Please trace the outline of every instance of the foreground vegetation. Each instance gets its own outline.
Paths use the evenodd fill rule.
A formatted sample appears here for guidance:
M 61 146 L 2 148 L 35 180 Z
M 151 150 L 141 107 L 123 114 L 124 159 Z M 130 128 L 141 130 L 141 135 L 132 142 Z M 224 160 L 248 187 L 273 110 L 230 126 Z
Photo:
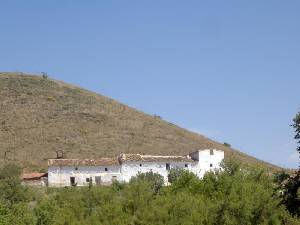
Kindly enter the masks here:
M 271 178 L 260 170 L 245 168 L 240 168 L 238 164 L 230 162 L 225 164 L 223 172 L 209 173 L 201 180 L 191 173 L 184 171 L 175 171 L 171 172 L 173 184 L 166 186 L 162 186 L 162 176 L 153 173 L 141 174 L 134 178 L 127 184 L 115 183 L 111 186 L 75 188 L 74 187 L 57 189 L 31 189 L 20 184 L 18 167 L 7 165 L 0 171 L 0 225 L 7 225 L 100 225 L 117 225 L 128 224 L 143 225 L 152 224 L 163 225 L 167 224 L 174 225 L 190 225 L 194 224 L 213 225 L 219 225 L 224 224 L 229 225 L 290 224 L 300 224 L 296 219 L 292 217 L 281 203 L 282 199 Z

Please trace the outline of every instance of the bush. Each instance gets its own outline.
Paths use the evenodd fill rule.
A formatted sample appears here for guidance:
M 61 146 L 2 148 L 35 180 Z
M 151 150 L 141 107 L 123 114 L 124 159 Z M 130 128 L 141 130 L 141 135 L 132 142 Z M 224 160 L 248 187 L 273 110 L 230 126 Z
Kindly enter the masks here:
M 158 193 L 164 184 L 164 177 L 157 173 L 153 173 L 153 171 L 149 171 L 151 172 L 141 173 L 140 173 L 135 177 L 131 178 L 130 183 L 140 182 L 144 182 L 149 183 L 154 193 Z
M 173 183 L 177 180 L 178 180 L 179 177 L 183 174 L 183 170 L 181 169 L 173 168 L 169 171 L 168 176 L 168 181 L 169 183 Z
M 232 145 L 226 142 L 224 142 L 223 145 L 230 148 L 231 146 Z
M 30 197 L 29 195 L 28 188 L 24 187 L 21 183 L 21 168 L 13 164 L 5 164 L 0 170 L 0 202 L 5 205 L 9 207 L 10 207 L 14 204 L 28 201 Z
M 44 72 L 41 72 L 43 80 L 44 79 L 48 79 L 48 74 Z

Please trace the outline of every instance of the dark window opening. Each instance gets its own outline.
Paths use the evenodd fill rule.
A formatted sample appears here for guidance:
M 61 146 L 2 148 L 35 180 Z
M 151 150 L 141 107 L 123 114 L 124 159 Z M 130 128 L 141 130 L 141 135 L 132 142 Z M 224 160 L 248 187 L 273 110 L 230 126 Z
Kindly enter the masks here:
M 70 177 L 70 183 L 73 187 L 74 186 L 76 185 L 75 181 L 75 177 Z
M 142 167 L 142 164 L 140 164 L 140 167 Z
M 108 168 L 105 168 L 105 171 L 108 171 Z
M 214 152 L 211 148 L 210 153 L 210 155 L 214 155 Z
M 213 167 L 213 164 L 210 164 L 210 167 Z
M 168 163 L 166 163 L 166 170 L 170 170 L 170 164 Z
M 90 182 L 90 178 L 86 178 L 86 182 Z
M 78 167 L 75 167 L 75 170 L 78 170 Z
M 188 167 L 188 164 L 185 164 L 185 167 Z

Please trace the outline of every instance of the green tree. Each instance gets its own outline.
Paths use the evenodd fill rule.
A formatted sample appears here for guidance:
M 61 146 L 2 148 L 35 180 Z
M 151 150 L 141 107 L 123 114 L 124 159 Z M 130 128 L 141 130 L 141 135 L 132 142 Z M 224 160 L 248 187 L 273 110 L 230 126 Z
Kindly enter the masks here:
M 35 209 L 35 213 L 37 216 L 37 220 L 36 225 L 48 225 L 53 224 L 53 223 L 55 219 L 55 213 L 58 209 L 55 201 L 47 196 L 39 202 L 38 206 Z
M 183 190 L 188 191 L 192 191 L 193 189 L 197 189 L 200 181 L 198 177 L 193 173 L 186 170 L 182 170 L 180 171 L 175 171 L 175 175 L 174 178 L 172 185 L 170 187 L 171 192 L 175 192 L 175 193 L 179 192 Z
M 297 150 L 299 153 L 300 155 L 300 112 L 298 112 L 293 120 L 293 122 L 292 126 L 295 130 L 295 134 L 294 138 L 295 138 L 298 144 Z
M 27 188 L 21 184 L 21 168 L 13 164 L 5 164 L 0 170 L 0 201 L 7 206 L 11 207 L 13 204 L 21 202 L 28 201 L 30 197 L 28 194 L 28 188 Z
M 168 181 L 169 183 L 173 183 L 177 180 L 178 180 L 181 175 L 182 177 L 183 171 L 182 169 L 174 168 L 173 168 L 169 171 L 168 176 Z
M 297 172 L 292 174 L 288 176 L 285 174 L 277 175 L 277 182 L 279 186 L 279 188 L 283 196 L 283 203 L 289 211 L 291 213 L 296 216 L 300 217 L 300 167 Z M 295 130 L 295 135 L 294 137 L 298 144 L 297 150 L 300 155 L 300 111 L 299 114 L 298 112 L 293 120 L 293 122 L 292 126 Z
M 145 173 L 140 173 L 136 176 L 132 178 L 131 177 L 130 183 L 141 182 L 148 182 L 151 187 L 154 193 L 158 193 L 163 186 L 164 184 L 164 177 L 157 173 L 152 172 L 154 171 L 150 171 Z
M 238 164 L 231 161 L 225 163 L 223 171 L 218 173 L 210 173 L 206 174 L 202 181 L 199 190 L 214 200 L 216 205 L 216 212 L 215 210 L 216 217 L 215 224 L 224 224 L 228 225 L 239 224 L 280 224 L 285 211 L 283 207 L 278 207 L 280 201 L 280 197 L 274 193 L 272 180 L 262 171 L 254 168 L 245 168 Z

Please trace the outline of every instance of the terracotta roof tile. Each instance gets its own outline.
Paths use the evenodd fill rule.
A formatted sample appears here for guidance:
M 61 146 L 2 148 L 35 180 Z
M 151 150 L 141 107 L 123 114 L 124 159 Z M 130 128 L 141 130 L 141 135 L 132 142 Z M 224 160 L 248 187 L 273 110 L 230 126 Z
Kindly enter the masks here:
M 46 177 L 47 175 L 47 173 L 39 173 L 36 172 L 32 173 L 26 173 L 22 174 L 22 179 L 25 180 L 29 180 L 40 179 L 42 177 Z

